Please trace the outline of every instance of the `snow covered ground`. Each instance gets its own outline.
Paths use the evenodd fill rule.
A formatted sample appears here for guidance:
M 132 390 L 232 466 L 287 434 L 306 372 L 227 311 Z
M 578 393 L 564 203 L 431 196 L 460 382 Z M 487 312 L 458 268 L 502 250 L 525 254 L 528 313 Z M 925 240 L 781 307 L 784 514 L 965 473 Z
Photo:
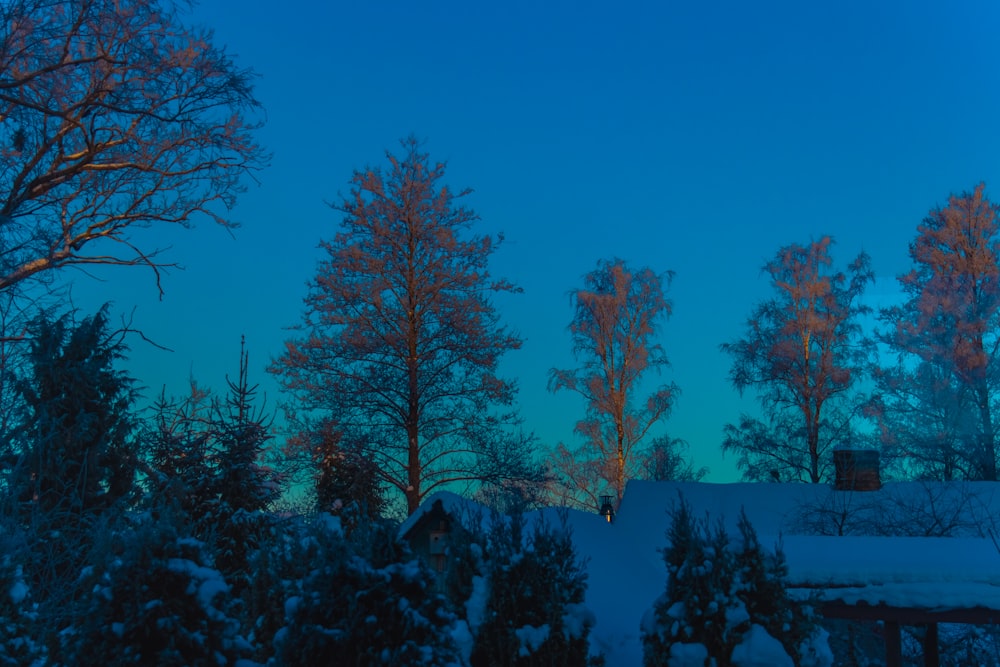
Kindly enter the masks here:
M 1000 516 L 1000 484 L 985 483 L 954 485 L 911 483 L 888 484 L 876 492 L 838 492 L 825 485 L 787 484 L 718 484 L 630 481 L 614 523 L 608 524 L 599 514 L 564 509 L 579 555 L 586 561 L 589 579 L 586 603 L 598 620 L 591 634 L 591 649 L 605 654 L 608 667 L 631 667 L 642 664 L 639 624 L 643 614 L 666 588 L 666 570 L 660 552 L 665 545 L 671 510 L 682 493 L 696 515 L 723 521 L 734 536 L 742 507 L 768 550 L 780 539 L 788 561 L 790 586 L 820 590 L 828 599 L 932 608 L 983 607 L 1000 608 L 1000 556 L 991 536 L 992 517 Z M 459 515 L 470 503 L 452 494 L 438 494 L 426 500 L 426 509 L 439 497 L 453 514 Z M 560 510 L 548 509 L 539 511 L 557 525 Z M 901 537 L 908 532 L 932 537 Z M 402 526 L 402 534 L 419 513 Z M 944 533 L 954 537 L 933 537 Z

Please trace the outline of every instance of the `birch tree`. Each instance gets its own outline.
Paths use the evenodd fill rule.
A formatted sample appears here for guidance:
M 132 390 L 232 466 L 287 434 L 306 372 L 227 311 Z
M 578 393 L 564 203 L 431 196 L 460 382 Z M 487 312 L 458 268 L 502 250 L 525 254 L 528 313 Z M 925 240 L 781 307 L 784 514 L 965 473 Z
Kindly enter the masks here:
M 966 478 L 997 481 L 997 397 L 1000 386 L 1000 227 L 1000 207 L 987 198 L 982 182 L 972 191 L 949 197 L 947 206 L 933 208 L 920 225 L 909 250 L 914 267 L 897 279 L 907 299 L 902 305 L 882 311 L 881 318 L 887 327 L 881 338 L 896 354 L 896 365 L 878 370 L 879 388 L 875 413 L 883 427 L 884 440 L 902 449 L 912 460 L 923 461 L 921 469 L 940 478 Z M 907 438 L 907 432 L 921 432 L 922 438 Z
M 746 473 L 748 467 L 773 463 L 775 472 L 783 478 L 789 473 L 817 484 L 822 478 L 822 463 L 834 438 L 825 420 L 833 401 L 846 397 L 862 371 L 868 353 L 861 334 L 859 316 L 870 310 L 859 302 L 865 288 L 873 279 L 869 257 L 861 252 L 850 264 L 846 272 L 833 270 L 830 249 L 833 242 L 829 235 L 805 245 L 793 244 L 782 248 L 763 268 L 763 273 L 769 277 L 776 296 L 757 305 L 748 319 L 743 337 L 720 347 L 734 359 L 729 377 L 737 391 L 755 390 L 771 423 L 781 424 L 784 433 L 799 432 L 806 457 L 801 469 L 788 470 L 788 462 L 798 458 L 786 451 L 758 449 L 759 443 L 768 441 L 761 424 L 744 417 L 739 428 L 728 426 L 724 449 L 742 454 L 750 450 L 754 455 L 739 459 Z M 752 478 L 760 477 L 755 471 L 749 471 Z
M 673 383 L 662 385 L 643 399 L 637 395 L 642 388 L 641 382 L 650 371 L 660 371 L 669 365 L 665 352 L 655 341 L 659 321 L 671 314 L 671 304 L 665 295 L 672 273 L 660 275 L 646 267 L 634 271 L 621 259 L 599 261 L 597 268 L 584 276 L 584 287 L 573 291 L 574 316 L 570 326 L 575 356 L 582 366 L 568 370 L 551 369 L 549 385 L 552 391 L 569 390 L 582 396 L 587 402 L 586 417 L 577 423 L 576 432 L 583 436 L 588 454 L 595 455 L 604 477 L 620 501 L 628 477 L 632 474 L 636 447 L 653 426 L 668 416 L 679 390 Z

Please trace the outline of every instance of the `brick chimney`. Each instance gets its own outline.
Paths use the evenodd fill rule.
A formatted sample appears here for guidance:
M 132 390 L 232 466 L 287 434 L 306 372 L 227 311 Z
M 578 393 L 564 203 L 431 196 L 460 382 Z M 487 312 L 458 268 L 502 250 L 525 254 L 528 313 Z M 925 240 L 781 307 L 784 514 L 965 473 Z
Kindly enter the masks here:
M 833 451 L 835 468 L 835 490 L 848 491 L 872 491 L 881 489 L 879 463 L 879 454 L 878 450 L 841 449 Z

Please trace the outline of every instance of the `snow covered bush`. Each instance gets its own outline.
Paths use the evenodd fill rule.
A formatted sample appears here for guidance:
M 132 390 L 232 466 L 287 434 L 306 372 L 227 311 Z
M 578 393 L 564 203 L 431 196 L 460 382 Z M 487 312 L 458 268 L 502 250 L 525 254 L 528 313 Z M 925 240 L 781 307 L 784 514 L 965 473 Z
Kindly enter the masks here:
M 335 664 L 374 665 L 398 665 L 436 667 L 460 664 L 451 633 L 455 617 L 447 610 L 445 598 L 435 591 L 435 577 L 426 565 L 397 540 L 395 530 L 380 523 L 358 523 L 349 536 L 343 535 L 336 526 L 324 527 L 321 523 L 310 538 L 309 567 L 296 595 L 285 601 L 286 625 L 275 634 L 276 664 L 289 666 Z
M 0 559 L 0 667 L 11 667 L 31 664 L 33 660 L 41 656 L 41 646 L 36 642 L 33 624 L 35 617 L 27 583 L 25 582 L 21 566 L 15 563 L 10 554 L 4 554 Z
M 132 530 L 110 538 L 107 561 L 87 569 L 82 577 L 91 593 L 79 603 L 73 625 L 62 632 L 62 662 L 69 664 L 192 666 L 214 666 L 232 664 L 249 652 L 249 646 L 239 633 L 239 623 L 229 614 L 230 598 L 228 585 L 211 563 L 201 542 L 185 536 L 168 521 L 154 522 L 146 520 Z
M 565 522 L 556 528 L 541 518 L 535 521 L 526 540 L 524 520 L 520 514 L 508 518 L 495 516 L 488 536 L 485 587 L 474 588 L 472 593 L 485 596 L 485 605 L 471 598 L 466 604 L 469 611 L 481 609 L 479 619 L 468 616 L 475 644 L 469 661 L 473 667 L 553 665 L 579 666 L 588 664 L 588 635 L 596 619 L 583 603 L 586 586 L 586 570 L 577 557 L 570 532 Z
M 761 546 L 755 530 L 742 509 L 739 521 L 740 541 L 735 554 L 735 562 L 737 586 L 736 595 L 743 603 L 754 634 L 751 641 L 762 648 L 757 652 L 765 652 L 763 647 L 779 641 L 787 655 L 795 658 L 795 664 L 804 667 L 817 667 L 830 664 L 832 657 L 826 642 L 826 632 L 817 625 L 813 604 L 792 600 L 785 587 L 788 569 L 780 542 L 772 554 L 766 554 Z M 737 661 L 737 653 L 733 651 L 733 664 L 752 664 Z M 768 635 L 770 642 L 762 639 L 761 631 Z M 743 641 L 749 641 L 745 635 Z
M 728 536 L 720 523 L 713 531 L 706 520 L 698 522 L 693 516 L 690 505 L 682 498 L 673 511 L 671 524 L 667 534 L 670 543 L 663 553 L 668 573 L 667 589 L 643 618 L 641 630 L 645 666 L 690 664 L 690 659 L 680 659 L 675 644 L 702 645 L 715 660 L 727 661 L 738 639 L 737 627 L 750 619 L 742 602 L 737 596 L 734 558 L 728 547 Z
M 787 569 L 780 547 L 771 555 L 765 554 L 745 513 L 739 518 L 740 542 L 734 550 L 721 519 L 712 527 L 707 518 L 698 522 L 693 516 L 690 505 L 682 498 L 675 507 L 667 534 L 669 545 L 663 552 L 668 574 L 667 588 L 643 617 L 641 631 L 645 667 L 678 667 L 784 665 L 828 666 L 832 658 L 825 643 L 825 633 L 816 626 L 809 605 L 801 606 L 789 597 L 784 585 Z

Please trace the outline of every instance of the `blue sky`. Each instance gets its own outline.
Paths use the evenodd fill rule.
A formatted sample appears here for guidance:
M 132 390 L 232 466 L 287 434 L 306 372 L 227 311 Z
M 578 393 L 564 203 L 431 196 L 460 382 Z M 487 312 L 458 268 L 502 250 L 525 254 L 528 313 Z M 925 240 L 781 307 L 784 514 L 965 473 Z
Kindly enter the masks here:
M 336 233 L 339 216 L 325 204 L 346 190 L 353 169 L 377 163 L 409 133 L 424 139 L 432 158 L 448 161 L 447 183 L 475 189 L 468 202 L 480 215 L 482 233 L 503 232 L 508 240 L 494 258 L 493 271 L 522 285 L 524 293 L 497 301 L 505 322 L 525 337 L 524 347 L 504 361 L 504 373 L 518 380 L 523 417 L 544 445 L 577 444 L 572 428 L 585 407 L 578 397 L 546 391 L 548 368 L 574 366 L 567 327 L 572 314 L 568 293 L 601 258 L 622 257 L 633 265 L 677 272 L 671 291 L 674 313 L 661 332 L 673 368 L 659 380 L 676 382 L 683 392 L 663 430 L 688 441 L 696 464 L 711 467 L 710 481 L 735 480 L 734 460 L 719 453 L 723 425 L 756 408 L 752 397 L 739 398 L 726 382 L 729 363 L 717 346 L 736 337 L 753 305 L 770 294 L 759 268 L 783 245 L 833 235 L 835 260 L 842 266 L 864 248 L 880 279 L 869 301 L 892 298 L 895 276 L 908 268 L 907 246 L 929 208 L 985 180 L 988 194 L 1000 198 L 1000 66 L 995 49 L 1000 6 L 992 2 L 624 2 L 367 2 L 233 3 L 202 1 L 192 17 L 212 29 L 238 61 L 260 73 L 257 92 L 268 113 L 260 139 L 273 153 L 272 163 L 249 188 L 232 216 L 244 226 L 232 236 L 206 222 L 192 231 L 152 231 L 140 237 L 151 244 L 172 246 L 166 257 L 187 267 L 166 275 L 161 302 L 151 276 L 136 270 L 100 271 L 101 283 L 73 274 L 75 303 L 83 309 L 111 299 L 117 312 L 134 311 L 134 324 L 172 353 L 134 341 L 129 369 L 151 390 L 182 394 L 189 376 L 218 389 L 237 369 L 240 334 L 246 334 L 253 376 L 274 408 L 282 398 L 264 369 L 300 318 L 302 298 L 319 257 L 317 242 Z

